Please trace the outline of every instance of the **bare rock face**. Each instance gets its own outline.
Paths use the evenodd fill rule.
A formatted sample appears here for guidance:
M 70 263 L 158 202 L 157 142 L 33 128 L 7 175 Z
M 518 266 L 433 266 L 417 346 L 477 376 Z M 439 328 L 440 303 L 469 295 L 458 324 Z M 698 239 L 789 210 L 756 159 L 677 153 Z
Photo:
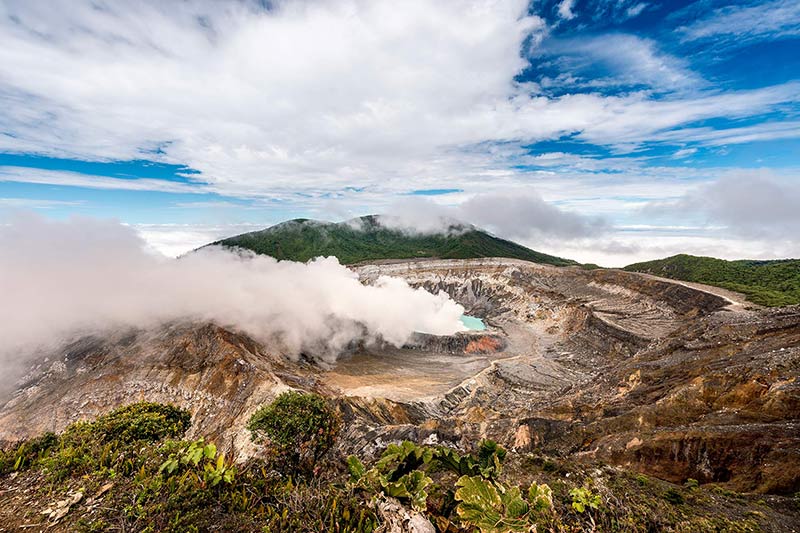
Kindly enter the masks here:
M 341 358 L 334 368 L 323 370 L 311 364 L 295 363 L 246 336 L 211 324 L 171 324 L 154 331 L 132 331 L 79 340 L 39 362 L 15 393 L 0 403 L 0 439 L 13 440 L 48 430 L 58 431 L 74 420 L 91 417 L 122 404 L 140 400 L 170 402 L 192 410 L 192 434 L 210 437 L 242 457 L 251 452 L 244 424 L 255 409 L 289 387 L 312 390 L 334 398 L 345 423 L 339 451 L 375 457 L 388 443 L 404 439 L 470 449 L 482 437 L 494 438 L 517 452 L 540 450 L 550 454 L 615 464 L 680 483 L 688 478 L 725 483 L 734 489 L 788 494 L 800 490 L 800 307 L 758 311 L 730 299 L 731 295 L 629 272 L 548 267 L 509 259 L 409 261 L 358 266 L 357 271 L 366 284 L 383 275 L 400 276 L 415 286 L 444 291 L 487 324 L 487 330 L 446 337 L 418 336 L 403 348 L 363 346 Z
M 418 333 L 403 347 L 412 350 L 419 350 L 425 352 L 445 353 L 455 355 L 466 355 L 498 353 L 504 351 L 507 345 L 505 336 L 497 333 L 464 332 L 449 336 L 441 336 Z
M 243 428 L 249 416 L 259 406 L 290 386 L 313 388 L 316 382 L 313 369 L 305 369 L 302 376 L 292 375 L 295 367 L 248 337 L 211 324 L 175 324 L 151 331 L 128 331 L 111 334 L 104 338 L 88 337 L 72 343 L 46 361 L 40 361 L 24 379 L 17 391 L 0 410 L 0 439 L 8 441 L 47 431 L 60 431 L 72 421 L 93 418 L 120 405 L 143 400 L 170 403 L 189 409 L 194 414 L 191 435 L 211 437 L 226 449 L 245 448 L 250 440 Z

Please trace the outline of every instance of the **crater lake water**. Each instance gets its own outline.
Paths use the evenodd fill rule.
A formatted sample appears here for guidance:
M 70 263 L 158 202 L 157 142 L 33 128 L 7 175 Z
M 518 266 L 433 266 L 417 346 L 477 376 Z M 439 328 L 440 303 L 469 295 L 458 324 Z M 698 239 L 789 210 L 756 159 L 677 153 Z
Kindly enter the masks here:
M 470 330 L 481 331 L 486 329 L 484 322 L 479 318 L 467 315 L 462 315 L 460 318 L 462 324 Z

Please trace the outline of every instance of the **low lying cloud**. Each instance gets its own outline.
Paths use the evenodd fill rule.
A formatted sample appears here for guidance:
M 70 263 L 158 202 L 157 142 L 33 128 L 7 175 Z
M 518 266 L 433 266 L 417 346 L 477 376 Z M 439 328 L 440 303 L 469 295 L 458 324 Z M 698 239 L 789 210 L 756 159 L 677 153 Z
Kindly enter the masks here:
M 681 216 L 708 224 L 721 225 L 742 238 L 775 240 L 788 239 L 795 240 L 800 231 L 800 183 L 776 178 L 766 173 L 756 172 L 722 179 L 698 187 L 673 201 L 653 203 L 646 208 L 646 212 L 670 217 Z
M 464 309 L 444 294 L 436 295 L 411 287 L 401 279 L 381 277 L 371 286 L 361 284 L 356 274 L 338 263 L 335 258 L 320 258 L 305 264 L 211 248 L 175 260 L 151 253 L 133 228 L 111 221 L 83 218 L 55 221 L 24 214 L 0 226 L 0 295 L 0 367 L 8 369 L 25 359 L 20 354 L 76 335 L 124 327 L 146 328 L 177 320 L 208 321 L 238 329 L 293 357 L 303 352 L 329 362 L 353 340 L 381 340 L 399 346 L 406 342 L 415 331 L 437 334 L 451 334 L 464 329 L 459 319 Z
M 591 217 L 559 208 L 533 193 L 515 194 L 490 193 L 475 196 L 456 206 L 444 206 L 427 199 L 409 199 L 395 204 L 389 208 L 389 216 L 381 221 L 387 226 L 424 233 L 448 232 L 457 231 L 459 221 L 466 221 L 505 238 L 531 240 L 567 240 L 597 236 L 608 230 L 611 226 L 604 218 Z

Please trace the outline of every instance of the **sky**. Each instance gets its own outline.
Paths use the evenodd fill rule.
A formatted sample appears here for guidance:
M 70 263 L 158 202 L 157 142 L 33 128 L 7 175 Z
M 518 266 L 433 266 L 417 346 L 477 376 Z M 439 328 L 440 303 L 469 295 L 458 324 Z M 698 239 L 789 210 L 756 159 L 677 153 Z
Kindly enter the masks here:
M 538 0 L 404 0 L 186 1 L 0 0 L 0 218 L 31 210 L 53 220 L 77 216 L 118 220 L 134 228 L 153 249 L 174 256 L 213 240 L 299 217 L 336 221 L 371 213 L 403 214 L 412 218 L 454 216 L 547 253 L 611 267 L 681 253 L 733 258 L 800 258 L 800 4 L 795 0 L 738 1 Z

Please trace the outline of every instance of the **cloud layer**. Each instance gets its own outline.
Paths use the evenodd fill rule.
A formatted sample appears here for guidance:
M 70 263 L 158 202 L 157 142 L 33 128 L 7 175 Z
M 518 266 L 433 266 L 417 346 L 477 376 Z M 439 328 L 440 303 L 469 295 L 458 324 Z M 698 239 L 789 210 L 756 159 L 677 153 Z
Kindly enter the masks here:
M 563 209 L 545 201 L 541 197 L 530 191 L 522 191 L 516 194 L 489 193 L 473 196 L 456 205 L 444 205 L 422 198 L 410 198 L 396 203 L 388 208 L 388 217 L 383 218 L 383 225 L 424 233 L 451 232 L 454 224 L 471 224 L 506 238 L 533 241 L 558 241 L 597 236 L 611 229 L 608 222 L 600 217 L 589 217 Z
M 742 176 L 732 176 L 694 188 L 678 199 L 667 202 L 656 202 L 647 208 L 651 213 L 673 217 L 679 215 L 710 224 L 723 226 L 734 234 L 748 239 L 795 240 L 800 233 L 800 184 L 795 180 L 779 180 L 766 172 L 757 172 Z
M 760 230 L 759 242 L 718 215 L 684 225 L 685 209 L 676 209 L 657 229 L 641 206 L 652 202 L 667 203 L 758 164 L 768 166 L 783 180 L 796 179 L 800 83 L 791 47 L 800 27 L 798 3 L 788 1 L 660 3 L 620 0 L 603 2 L 503 0 L 383 0 L 212 0 L 109 2 L 101 0 L 37 1 L 5 0 L 0 5 L 0 209 L 30 207 L 60 216 L 75 212 L 115 216 L 140 227 L 149 240 L 173 255 L 248 224 L 257 227 L 300 216 L 333 220 L 387 211 L 387 206 L 414 191 L 453 190 L 437 202 L 461 206 L 455 216 L 552 253 L 615 265 L 677 247 L 726 240 L 705 253 L 737 249 L 760 256 L 794 249 L 781 233 Z M 198 170 L 164 179 L 141 169 L 155 161 Z M 103 162 L 136 160 L 123 175 L 120 164 L 104 175 Z M 70 165 L 37 158 L 34 153 L 69 159 Z M 93 161 L 91 169 L 72 162 Z M 724 236 L 716 227 L 732 228 Z
M 515 79 L 538 58 L 535 49 L 549 30 L 541 17 L 529 13 L 527 0 L 406 1 L 401 8 L 389 0 L 278 1 L 267 10 L 253 2 L 188 1 L 179 4 L 150 1 L 106 3 L 86 0 L 46 3 L 11 0 L 0 5 L 0 92 L 1 150 L 90 159 L 157 159 L 201 170 L 195 189 L 232 195 L 288 198 L 300 191 L 313 198 L 334 194 L 354 185 L 384 194 L 438 186 L 453 180 L 479 180 L 503 186 L 512 178 L 522 183 L 530 177 L 509 170 L 516 152 L 495 148 L 503 144 L 514 147 L 567 135 L 581 141 L 630 150 L 688 123 L 719 117 L 740 118 L 769 112 L 800 97 L 800 84 L 786 83 L 756 89 L 722 92 L 698 90 L 703 82 L 682 61 L 660 52 L 652 41 L 624 34 L 559 41 L 565 60 L 590 60 L 608 65 L 617 83 L 643 85 L 642 90 L 607 96 L 602 91 L 550 96 L 537 84 Z M 92 182 L 86 186 L 188 190 L 187 184 L 79 176 L 6 168 L 0 177 L 42 183 Z M 649 89 L 681 91 L 680 97 L 654 98 Z M 563 14 L 572 13 L 573 2 L 562 2 Z

